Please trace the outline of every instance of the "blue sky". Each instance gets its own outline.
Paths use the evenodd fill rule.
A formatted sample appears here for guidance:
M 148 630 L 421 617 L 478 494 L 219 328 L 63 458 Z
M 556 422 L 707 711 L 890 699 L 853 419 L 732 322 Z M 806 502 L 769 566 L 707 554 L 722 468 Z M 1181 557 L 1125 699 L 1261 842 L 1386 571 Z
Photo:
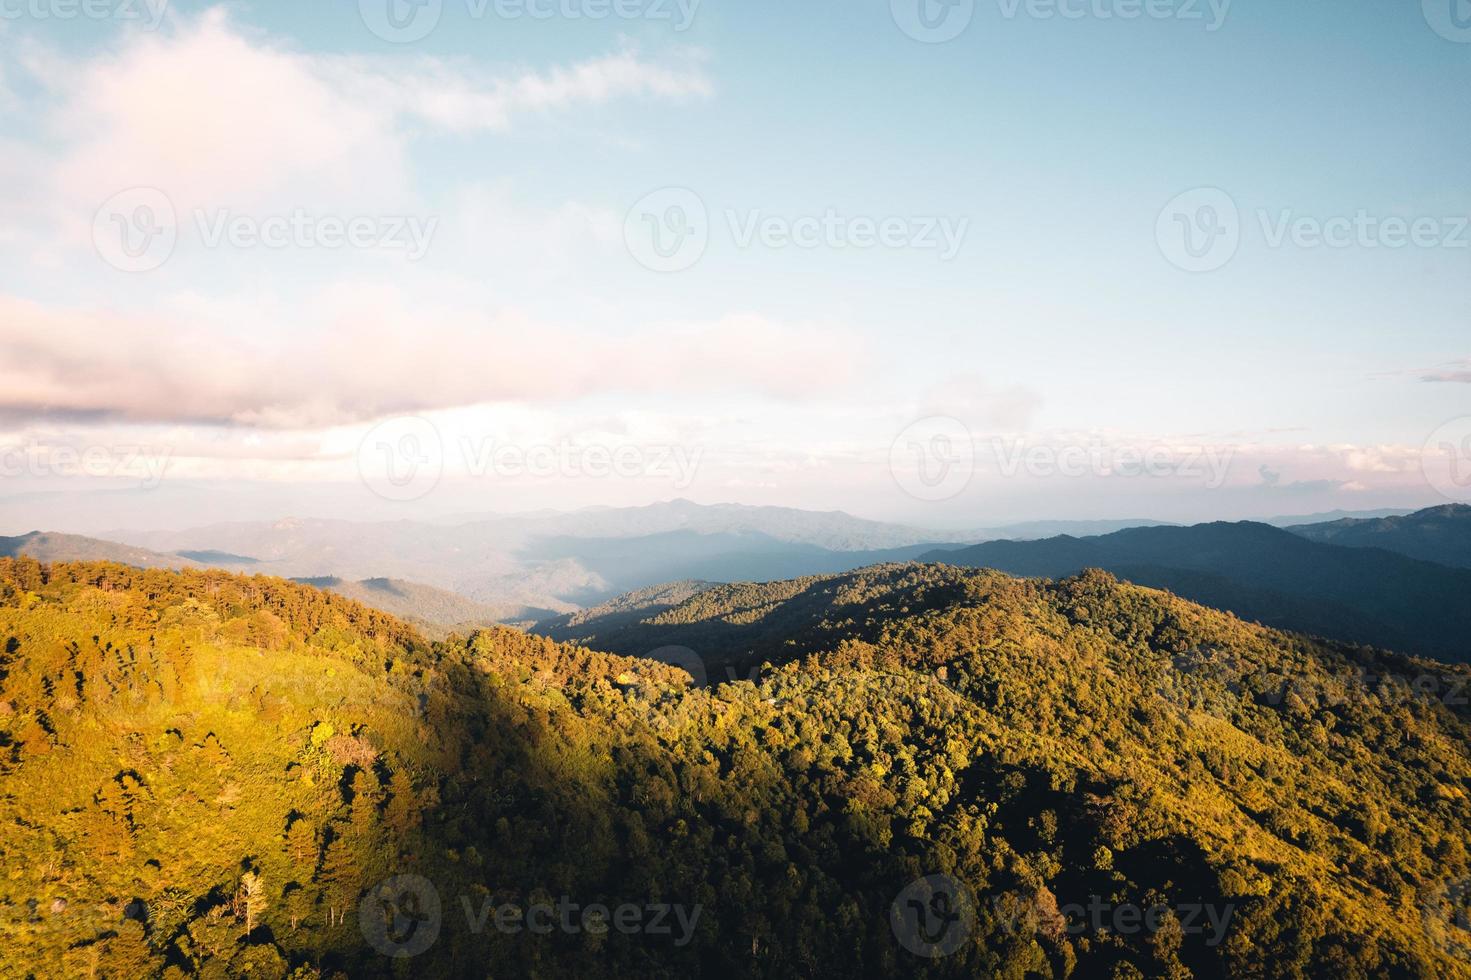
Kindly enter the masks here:
M 916 2 L 698 3 L 687 31 L 660 17 L 505 19 L 469 0 L 446 0 L 425 37 L 393 44 L 371 31 L 387 3 L 169 4 L 156 30 L 124 16 L 123 0 L 94 0 L 106 16 L 57 19 L 70 0 L 11 0 L 0 8 L 0 388 L 0 530 L 76 529 L 292 514 L 395 515 L 639 503 L 671 497 L 796 505 L 954 527 L 1047 517 L 1229 518 L 1471 500 L 1439 447 L 1471 447 L 1470 435 L 1471 193 L 1471 38 L 1436 3 L 1087 0 L 1057 4 L 980 0 L 953 41 L 925 44 L 900 29 Z M 429 422 L 434 487 L 407 501 L 364 469 L 363 441 L 412 417 Z M 1191 273 L 1158 228 L 1199 218 L 1200 188 L 1223 191 L 1240 244 Z M 98 235 L 138 214 L 159 192 L 173 215 L 173 243 L 157 266 L 133 272 Z M 646 267 L 643 204 L 657 220 L 694 201 L 707 246 L 663 273 Z M 362 247 L 324 247 L 316 236 L 269 248 L 248 234 L 285 216 L 374 223 Z M 465 446 L 555 447 L 544 473 L 477 472 Z M 1044 461 L 1083 447 L 1096 459 L 1159 451 L 1150 477 L 1103 468 L 1059 478 Z M 901 460 L 935 452 L 971 475 L 953 494 L 914 484 Z M 578 475 L 587 449 L 642 451 L 645 467 L 602 479 Z M 1359 215 L 1371 230 L 1337 248 L 1318 244 L 1315 234 Z M 783 237 L 827 219 L 843 230 L 809 248 Z M 699 463 L 686 478 L 649 462 L 674 446 Z M 896 247 L 861 247 L 863 226 L 895 221 Z M 1186 463 L 1206 448 L 1231 460 L 1221 479 Z M 997 457 L 1020 445 L 1042 454 L 1009 476 Z M 423 256 L 393 247 L 404 222 L 419 222 Z M 1421 225 L 1424 241 L 1392 249 L 1395 221 Z M 166 477 L 140 482 L 138 457 L 167 457 Z M 679 5 L 627 0 L 631 10 L 679 15 Z M 955 232 L 954 248 L 930 247 L 933 228 Z M 91 467 L 70 466 L 66 451 L 91 449 Z M 208 238 L 234 220 L 246 237 Z

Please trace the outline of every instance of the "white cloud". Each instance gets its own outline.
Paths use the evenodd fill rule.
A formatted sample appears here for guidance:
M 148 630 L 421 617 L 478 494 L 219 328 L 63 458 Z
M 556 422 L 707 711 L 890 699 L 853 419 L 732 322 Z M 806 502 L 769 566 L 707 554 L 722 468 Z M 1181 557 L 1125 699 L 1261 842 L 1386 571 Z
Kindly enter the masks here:
M 277 324 L 276 333 L 294 338 L 286 348 L 254 327 L 262 311 L 236 307 L 225 322 L 206 322 L 205 303 L 197 322 L 52 308 L 0 295 L 0 410 L 19 417 L 60 414 L 138 421 L 206 422 L 276 429 L 311 429 L 389 415 L 507 401 L 546 402 L 613 392 L 638 392 L 642 397 L 734 391 L 798 400 L 847 384 L 860 373 L 861 347 L 852 335 L 830 327 L 779 324 L 750 313 L 707 322 L 658 324 L 620 338 L 539 322 L 515 311 L 485 316 L 432 308 L 391 286 L 340 286 L 304 311 L 310 324 Z
M 389 192 L 405 183 L 405 145 L 393 111 L 364 98 L 326 70 L 322 60 L 243 34 L 218 9 L 176 32 L 130 35 L 120 48 L 81 63 L 52 67 L 45 79 L 63 99 L 52 119 L 52 138 L 64 148 L 55 173 L 55 196 L 93 207 L 117 191 L 134 185 L 164 189 L 179 206 L 251 206 L 282 190 L 315 198 L 329 191 L 376 188 Z
M 1027 428 L 1042 407 L 1043 399 L 1037 391 L 1021 386 L 999 387 L 976 374 L 971 373 L 951 376 L 941 381 L 928 391 L 923 402 L 914 414 L 918 416 L 940 415 L 954 417 L 973 427 L 1014 431 Z
M 1454 383 L 1471 384 L 1471 357 L 1444 367 L 1422 372 L 1420 380 L 1425 382 L 1436 383 Z
M 425 129 L 465 133 L 504 130 L 519 118 L 630 98 L 668 100 L 706 97 L 713 91 L 697 53 L 682 49 L 657 61 L 628 48 L 558 68 L 493 71 L 452 60 L 409 56 L 353 57 L 305 52 L 236 25 L 219 7 L 166 31 L 130 33 L 116 48 L 81 61 L 31 46 L 21 63 L 57 100 L 47 111 L 47 142 L 54 157 L 41 172 L 52 175 L 45 195 L 73 224 L 119 190 L 137 186 L 159 187 L 180 207 L 338 207 L 365 202 L 381 210 L 408 206 L 415 194 L 408 155 L 416 134 Z
M 386 73 L 381 65 L 361 60 L 333 62 L 328 70 L 406 116 L 417 117 L 442 128 L 461 132 L 504 129 L 519 115 L 563 109 L 578 105 L 602 105 L 616 98 L 637 97 L 679 100 L 711 96 L 714 88 L 703 72 L 699 52 L 681 51 L 673 65 L 660 65 L 640 57 L 633 49 L 626 50 L 546 72 L 527 71 L 508 79 L 466 73 L 452 63 L 429 59 Z
M 623 215 L 610 209 L 567 200 L 548 211 L 530 208 L 519 202 L 507 181 L 475 181 L 457 189 L 446 212 L 441 234 L 446 251 L 492 274 L 499 284 L 513 283 L 521 290 L 546 287 L 573 274 L 626 257 L 622 236 Z

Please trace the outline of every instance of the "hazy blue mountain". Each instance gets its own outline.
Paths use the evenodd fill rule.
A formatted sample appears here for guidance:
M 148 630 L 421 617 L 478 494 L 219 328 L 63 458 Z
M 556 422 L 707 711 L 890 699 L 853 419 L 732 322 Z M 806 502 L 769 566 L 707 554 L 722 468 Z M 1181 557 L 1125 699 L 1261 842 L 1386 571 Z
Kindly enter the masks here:
M 468 515 L 437 523 L 452 526 L 495 526 L 515 533 L 538 537 L 602 538 L 643 537 L 683 531 L 698 534 L 757 534 L 788 543 L 806 544 L 833 551 L 877 550 L 950 540 L 951 536 L 936 531 L 858 518 L 840 511 L 812 511 L 782 507 L 729 504 L 701 505 L 682 498 L 640 507 L 617 508 L 597 507 L 570 512 L 546 511 L 513 515 Z M 969 533 L 957 535 L 958 540 L 980 540 Z
M 243 567 L 259 564 L 259 560 L 252 557 L 211 550 L 200 551 L 181 551 L 175 553 L 180 556 L 204 565 L 223 567 Z
M 1136 519 L 1075 520 L 1045 520 L 1009 524 L 957 536 L 961 540 L 970 539 L 974 541 L 995 540 L 1032 540 L 1064 535 L 1084 536 L 1105 534 L 1134 527 L 1179 526 L 1172 523 L 1140 518 Z
M 358 522 L 312 519 L 288 519 L 271 522 L 226 523 L 181 531 L 117 532 L 118 538 L 143 547 L 172 552 L 209 552 L 250 555 L 259 561 L 248 570 L 297 579 L 335 578 L 350 581 L 385 578 L 422 583 L 482 602 L 530 606 L 560 612 L 575 608 L 555 596 L 599 587 L 583 570 L 573 567 L 532 567 L 513 553 L 527 541 L 507 528 L 485 525 L 445 526 L 414 522 Z
M 539 539 L 520 553 L 536 561 L 575 561 L 617 594 L 672 580 L 702 580 L 715 582 L 766 581 L 841 572 L 883 562 L 912 560 L 934 548 L 933 543 L 881 550 L 836 551 L 809 544 L 784 541 L 757 532 L 705 534 L 681 531 L 630 538 L 578 538 L 566 537 Z
M 1347 547 L 1381 548 L 1420 559 L 1463 568 L 1471 567 L 1471 506 L 1454 504 L 1423 510 L 1409 514 L 1370 519 L 1343 519 L 1330 522 L 1292 526 L 1285 529 L 1311 540 Z
M 495 605 L 479 603 L 454 593 L 418 583 L 386 578 L 349 581 L 333 577 L 296 579 L 301 583 L 344 596 L 418 625 L 432 635 L 441 637 L 451 631 L 465 632 L 502 623 L 530 623 L 551 617 L 551 610 L 515 605 Z
M 433 635 L 442 635 L 452 628 L 469 629 L 500 623 L 530 624 L 556 615 L 563 607 L 537 607 L 518 604 L 481 604 L 454 593 L 413 582 L 384 578 L 350 581 L 335 577 L 298 578 L 303 583 L 339 594 L 417 624 Z M 236 571 L 260 565 L 255 559 L 217 551 L 162 553 L 105 540 L 75 535 L 39 532 L 13 537 L 0 537 L 0 557 L 27 557 L 46 562 L 104 561 L 150 569 L 171 569 L 216 567 Z
M 995 541 L 956 551 L 937 551 L 924 556 L 928 560 L 972 567 L 988 567 L 1018 575 L 1057 578 L 1095 566 L 1142 585 L 1168 589 L 1186 598 L 1276 627 L 1456 661 L 1471 661 L 1471 571 L 1421 561 L 1381 549 L 1341 547 L 1319 543 L 1262 523 L 1210 523 L 1191 527 L 1138 528 L 1092 538 L 1061 537 L 1031 542 Z
M 1407 517 L 1332 522 L 1283 531 L 1260 524 L 1220 524 L 1186 528 L 1146 522 L 1037 522 L 993 529 L 997 539 L 979 545 L 914 543 L 887 548 L 838 549 L 816 544 L 896 540 L 922 533 L 833 513 L 811 513 L 782 508 L 706 507 L 675 501 L 650 507 L 525 515 L 458 525 L 301 520 L 219 525 L 187 531 L 134 534 L 129 545 L 68 535 L 38 534 L 3 540 L 9 552 L 50 560 L 111 560 L 142 567 L 210 566 L 294 578 L 318 584 L 439 631 L 494 622 L 537 623 L 559 639 L 587 640 L 592 619 L 604 630 L 613 615 L 638 622 L 646 612 L 634 602 L 657 603 L 678 591 L 661 583 L 763 582 L 842 573 L 870 565 L 919 559 L 995 567 L 1018 574 L 1059 577 L 1093 566 L 1276 626 L 1452 659 L 1467 657 L 1459 628 L 1466 582 L 1398 554 L 1377 556 L 1362 550 L 1371 543 L 1465 565 L 1469 507 L 1438 508 Z M 1132 526 L 1103 536 L 1064 535 L 1032 541 L 1030 536 L 1058 527 L 1089 528 L 1119 523 Z M 1333 545 L 1353 544 L 1348 556 Z
M 1353 511 L 1340 509 L 1304 515 L 1290 515 L 1265 518 L 1259 522 L 1278 527 L 1289 528 L 1295 526 L 1338 521 L 1348 519 L 1373 519 L 1410 514 L 1414 508 L 1382 508 L 1369 510 Z
M 136 546 L 164 552 L 253 556 L 259 563 L 245 570 L 301 579 L 335 578 L 350 581 L 386 578 L 422 583 L 498 607 L 525 607 L 564 613 L 651 585 L 680 579 L 772 579 L 844 571 L 881 561 L 910 559 L 943 543 L 944 536 L 918 529 L 863 520 L 838 512 L 811 512 L 776 507 L 704 506 L 680 500 L 644 507 L 501 516 L 457 524 L 400 521 L 372 523 L 294 519 L 271 522 L 221 524 L 179 532 L 119 532 L 116 537 Z

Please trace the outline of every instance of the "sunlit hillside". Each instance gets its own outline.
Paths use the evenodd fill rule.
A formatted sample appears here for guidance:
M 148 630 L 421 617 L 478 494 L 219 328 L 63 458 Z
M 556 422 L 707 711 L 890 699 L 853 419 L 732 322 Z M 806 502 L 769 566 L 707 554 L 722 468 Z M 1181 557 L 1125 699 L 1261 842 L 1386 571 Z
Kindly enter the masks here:
M 439 644 L 357 603 L 282 580 L 0 560 L 1 721 L 5 754 L 0 777 L 0 974 L 7 976 L 579 976 L 1436 977 L 1469 975 L 1463 917 L 1471 812 L 1465 669 L 1309 642 L 1093 573 L 1054 584 L 939 566 L 885 566 L 833 578 L 705 591 L 662 615 L 670 641 L 725 637 L 711 664 L 742 664 L 739 648 L 764 651 L 758 677 L 696 688 L 681 669 L 561 645 L 500 627 Z M 934 882 L 958 886 L 935 905 Z M 788 642 L 761 632 L 778 621 Z

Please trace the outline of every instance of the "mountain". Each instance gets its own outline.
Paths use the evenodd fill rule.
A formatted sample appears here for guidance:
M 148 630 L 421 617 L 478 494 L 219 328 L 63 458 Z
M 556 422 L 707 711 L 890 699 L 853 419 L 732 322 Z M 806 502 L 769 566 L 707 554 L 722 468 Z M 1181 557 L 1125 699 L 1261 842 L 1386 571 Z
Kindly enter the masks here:
M 635 626 L 706 591 L 716 588 L 716 583 L 686 580 L 636 590 L 590 608 L 560 616 L 547 618 L 530 626 L 529 630 L 561 642 L 573 642 L 596 646 L 597 637 L 610 635 L 613 631 Z
M 237 555 L 211 550 L 201 551 L 182 551 L 175 553 L 181 556 L 203 565 L 214 567 L 239 567 L 243 568 L 259 564 L 257 559 L 247 556 Z
M 817 512 L 790 508 L 696 504 L 684 499 L 641 507 L 595 508 L 569 513 L 550 511 L 509 515 L 465 515 L 434 522 L 357 522 L 301 519 L 216 525 L 178 532 L 122 531 L 112 536 L 140 547 L 213 559 L 206 564 L 221 564 L 236 556 L 254 556 L 255 564 L 224 564 L 234 571 L 258 571 L 298 579 L 336 578 L 353 581 L 384 577 L 421 583 L 499 608 L 519 607 L 565 612 L 666 582 L 691 579 L 715 581 L 772 580 L 846 571 L 878 563 L 910 560 L 939 547 L 962 547 L 971 542 L 999 538 L 1033 538 L 1062 530 L 1094 533 L 1151 521 L 1036 522 L 952 534 L 857 518 L 839 511 Z
M 379 578 L 354 582 L 332 577 L 295 580 L 304 584 L 346 597 L 414 624 L 430 635 L 441 638 L 450 631 L 468 632 L 502 623 L 530 623 L 553 616 L 555 611 L 521 606 L 493 606 L 475 602 L 453 593 L 420 584 L 395 579 Z
M 641 538 L 680 532 L 709 536 L 756 536 L 787 544 L 808 546 L 828 552 L 862 552 L 901 548 L 943 540 L 937 532 L 894 524 L 866 520 L 838 511 L 817 512 L 791 508 L 729 504 L 701 505 L 682 499 L 642 507 L 626 508 L 598 508 L 567 514 L 544 515 L 527 522 L 537 535 L 546 537 L 606 539 L 613 538 Z
M 1281 516 L 1265 518 L 1259 522 L 1285 528 L 1307 524 L 1323 523 L 1348 519 L 1372 519 L 1395 516 L 1401 516 L 1411 513 L 1411 508 L 1382 508 L 1373 510 L 1353 511 L 1340 509 L 1306 515 Z
M 1115 520 L 1058 520 L 1036 521 L 1011 524 L 969 533 L 958 537 L 973 541 L 996 540 L 1031 540 L 1063 535 L 1088 536 L 1099 535 L 1134 527 L 1176 526 L 1170 523 L 1146 519 L 1119 519 Z
M 491 517 L 466 523 L 367 522 L 292 519 L 267 523 L 224 524 L 178 532 L 117 532 L 114 537 L 140 547 L 171 553 L 251 555 L 259 562 L 247 569 L 291 578 L 396 579 L 421 583 L 497 607 L 515 606 L 564 612 L 667 581 L 695 578 L 728 581 L 755 578 L 770 579 L 847 570 L 882 561 L 908 559 L 937 546 L 934 533 L 855 518 L 839 512 L 818 513 L 776 507 L 700 506 L 684 500 L 645 507 Z
M 0 557 L 28 557 L 47 562 L 62 561 L 110 561 L 142 568 L 173 568 L 202 567 L 202 563 L 184 556 L 160 553 L 115 542 L 75 535 L 46 532 L 32 532 L 25 535 L 13 537 L 0 537 Z
M 485 605 L 441 589 L 397 579 L 380 578 L 351 581 L 331 576 L 301 580 L 307 584 L 342 595 L 409 621 L 436 635 L 452 629 L 473 629 L 497 623 L 517 622 L 529 624 L 569 611 L 566 604 L 554 603 L 547 607 L 510 604 Z M 106 561 L 146 569 L 166 568 L 171 569 L 219 567 L 231 570 L 247 570 L 261 564 L 257 559 L 219 551 L 188 551 L 166 554 L 104 540 L 65 534 L 34 532 L 18 537 L 0 537 L 0 557 L 27 557 L 46 562 Z
M 869 551 L 834 551 L 809 544 L 783 541 L 758 532 L 730 533 L 705 533 L 679 531 L 632 538 L 544 538 L 526 549 L 537 561 L 568 562 L 587 570 L 610 591 L 620 594 L 673 580 L 741 581 L 770 580 L 846 571 L 878 563 L 910 560 L 933 549 L 933 543 Z
M 1018 575 L 1052 577 L 1071 575 L 1085 568 L 1099 568 L 1141 585 L 1168 589 L 1187 598 L 1273 626 L 1455 661 L 1471 660 L 1471 602 L 1471 571 L 1420 561 L 1380 549 L 1336 547 L 1262 524 L 1246 522 L 1132 529 L 1092 538 L 1061 537 L 1033 542 L 991 542 L 956 551 L 935 551 L 922 559 L 972 567 L 988 567 Z
M 0 856 L 0 976 L 486 976 L 669 977 L 1467 977 L 1462 885 L 1471 875 L 1471 723 L 1464 699 L 1469 669 L 1291 636 L 1094 572 L 1055 584 L 948 566 L 894 565 L 794 582 L 725 585 L 693 594 L 657 615 L 664 638 L 724 658 L 761 654 L 772 664 L 751 679 L 695 688 L 684 671 L 495 628 L 441 643 L 349 599 L 271 577 L 0 559 Z
M 514 525 L 491 523 L 445 526 L 406 521 L 384 522 L 355 522 L 335 520 L 284 519 L 279 521 L 220 524 L 178 532 L 116 532 L 113 537 L 156 550 L 193 553 L 209 551 L 253 556 L 258 561 L 250 570 L 291 578 L 333 578 L 351 581 L 385 578 L 422 583 L 481 603 L 565 611 L 575 607 L 558 596 L 602 593 L 607 587 L 575 563 L 538 561 L 517 554 L 529 541 Z
M 1384 549 L 1419 559 L 1462 568 L 1471 568 L 1471 506 L 1454 504 L 1419 511 L 1411 514 L 1369 519 L 1346 519 L 1323 523 L 1294 525 L 1285 529 L 1311 540 L 1346 547 Z

